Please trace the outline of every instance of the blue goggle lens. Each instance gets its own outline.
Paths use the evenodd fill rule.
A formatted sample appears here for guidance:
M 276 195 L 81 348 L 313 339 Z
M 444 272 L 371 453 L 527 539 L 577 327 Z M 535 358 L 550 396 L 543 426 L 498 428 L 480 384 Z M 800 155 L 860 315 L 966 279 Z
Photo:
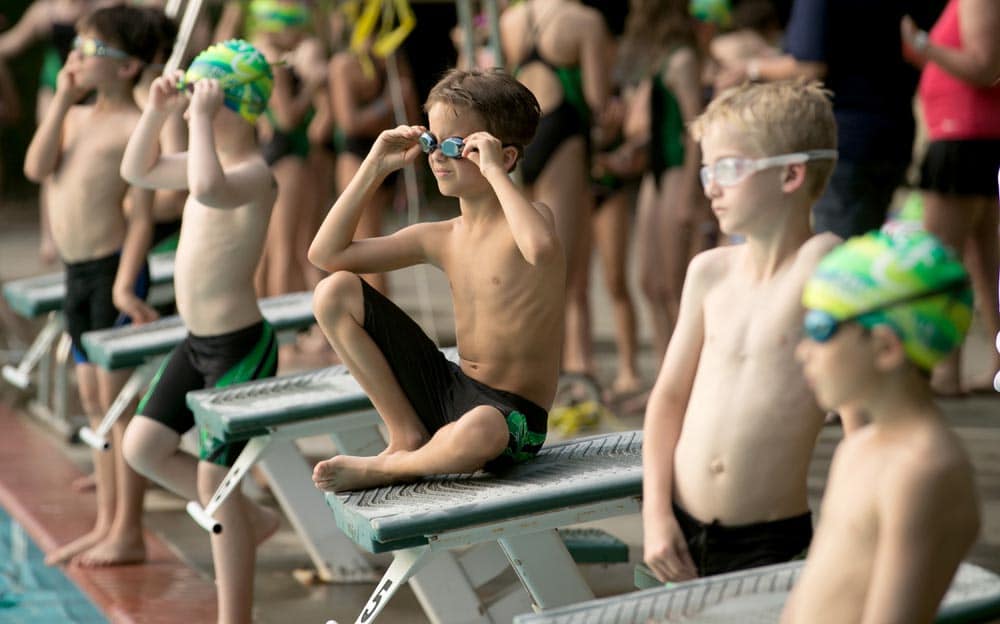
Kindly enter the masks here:
M 447 138 L 439 143 L 433 135 L 427 132 L 423 132 L 420 136 L 418 140 L 423 152 L 429 154 L 440 148 L 443 155 L 449 158 L 457 159 L 461 158 L 464 143 L 463 139 L 456 137 Z
M 830 340 L 836 333 L 841 323 L 829 313 L 821 310 L 809 310 L 804 317 L 803 327 L 805 336 L 814 341 L 820 343 Z

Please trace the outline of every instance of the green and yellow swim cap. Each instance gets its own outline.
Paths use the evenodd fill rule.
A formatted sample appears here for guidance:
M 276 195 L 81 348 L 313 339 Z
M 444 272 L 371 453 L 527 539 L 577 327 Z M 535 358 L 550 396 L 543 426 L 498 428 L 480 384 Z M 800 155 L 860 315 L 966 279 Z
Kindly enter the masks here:
M 226 107 L 237 113 L 252 124 L 265 109 L 273 87 L 273 77 L 270 65 L 262 53 L 246 41 L 235 39 L 212 45 L 199 54 L 192 62 L 183 79 L 183 84 L 191 84 L 200 79 L 207 78 L 218 80 L 224 92 L 224 102 Z
M 310 15 L 305 5 L 297 0 L 253 0 L 249 7 L 249 22 L 248 26 L 251 32 L 280 32 L 287 29 L 302 28 L 308 23 Z
M 730 0 L 690 0 L 689 5 L 689 12 L 692 17 L 702 22 L 706 22 L 715 24 L 721 28 L 725 28 L 729 26 L 731 21 L 731 4 Z
M 971 322 L 973 297 L 966 270 L 954 253 L 931 234 L 907 224 L 889 224 L 880 231 L 849 239 L 824 257 L 805 286 L 802 302 L 807 309 L 824 311 L 838 321 L 850 319 L 868 328 L 882 324 L 889 325 L 899 337 L 910 360 L 926 371 L 960 345 Z

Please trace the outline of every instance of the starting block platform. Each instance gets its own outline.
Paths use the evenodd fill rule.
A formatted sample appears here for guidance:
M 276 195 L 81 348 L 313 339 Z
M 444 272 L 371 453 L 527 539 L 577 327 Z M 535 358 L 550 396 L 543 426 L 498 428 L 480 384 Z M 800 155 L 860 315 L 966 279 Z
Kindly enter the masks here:
M 184 340 L 188 332 L 179 316 L 174 315 L 141 325 L 130 325 L 83 333 L 82 341 L 91 362 L 109 371 L 135 368 L 96 431 L 85 426 L 80 432 L 81 439 L 94 448 L 108 448 L 107 436 L 113 425 L 131 402 L 143 392 L 155 375 L 160 359 Z M 262 314 L 278 334 L 303 329 L 314 323 L 311 292 L 298 292 L 262 299 L 259 303 Z
M 355 542 L 370 552 L 394 552 L 394 560 L 356 621 L 360 623 L 371 622 L 402 584 L 418 580 L 423 574 L 446 588 L 439 599 L 428 600 L 423 587 L 413 588 L 431 619 L 443 622 L 465 621 L 508 622 L 516 612 L 498 610 L 485 613 L 478 603 L 458 595 L 462 585 L 452 585 L 432 573 L 449 550 L 482 544 L 500 546 L 537 609 L 545 610 L 594 598 L 557 531 L 559 527 L 639 512 L 642 486 L 641 431 L 629 431 L 575 439 L 543 447 L 535 459 L 515 466 L 501 474 L 484 473 L 430 477 L 412 483 L 326 495 L 338 526 Z
M 682 582 L 577 604 L 541 613 L 520 615 L 514 618 L 514 624 L 584 624 L 594 622 L 605 624 L 645 624 L 649 622 L 697 622 L 707 624 L 778 624 L 786 600 L 805 563 L 801 560 Z M 1000 616 L 1000 576 L 970 563 L 961 563 L 934 621 L 938 624 L 966 624 L 992 622 Z M 637 580 L 644 575 L 637 569 Z
M 31 372 L 38 370 L 35 400 L 29 405 L 33 413 L 68 437 L 76 432 L 76 423 L 72 423 L 68 410 L 68 371 L 71 343 L 63 333 L 64 323 L 61 311 L 65 295 L 65 272 L 57 272 L 11 281 L 4 284 L 3 295 L 12 309 L 23 318 L 33 319 L 48 315 L 47 321 L 17 366 L 4 366 L 2 370 L 3 377 L 14 386 L 25 389 L 31 384 Z M 151 279 L 149 301 L 154 304 L 173 301 L 174 252 L 153 254 L 149 256 L 150 275 Z

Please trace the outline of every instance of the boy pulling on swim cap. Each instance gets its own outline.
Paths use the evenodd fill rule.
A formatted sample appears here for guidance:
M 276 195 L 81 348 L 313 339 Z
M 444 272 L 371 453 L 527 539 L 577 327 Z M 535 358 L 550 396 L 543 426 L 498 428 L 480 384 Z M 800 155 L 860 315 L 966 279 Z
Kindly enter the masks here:
M 174 288 L 177 309 L 189 335 L 166 359 L 125 433 L 123 447 L 126 460 L 138 472 L 188 500 L 206 499 L 222 481 L 244 445 L 221 444 L 203 431 L 200 436 L 200 461 L 179 450 L 180 437 L 196 424 L 184 401 L 187 391 L 209 387 L 219 387 L 274 375 L 277 369 L 277 347 L 274 330 L 262 317 L 254 286 L 254 274 L 261 255 L 276 194 L 275 182 L 257 144 L 253 122 L 266 106 L 271 90 L 271 69 L 260 52 L 244 41 L 233 40 L 211 46 L 196 57 L 187 71 L 158 78 L 152 83 L 147 105 L 125 151 L 120 174 L 131 183 L 145 188 L 189 190 L 176 254 Z M 236 490 L 214 516 L 226 529 L 210 537 L 216 578 L 219 622 L 251 622 L 255 546 L 275 531 L 280 520 L 274 512 L 247 500 Z M 166 119 L 185 108 L 189 125 L 188 152 L 162 154 L 157 141 Z
M 821 405 L 827 409 L 854 408 L 869 414 L 871 424 L 847 436 L 834 455 L 815 538 L 804 569 L 787 604 L 782 622 L 931 622 L 957 568 L 978 535 L 979 512 L 971 465 L 962 445 L 943 420 L 929 386 L 929 369 L 961 344 L 972 317 L 972 292 L 962 263 L 932 235 L 914 230 L 886 228 L 846 242 L 823 259 L 804 289 L 805 336 L 796 353 Z

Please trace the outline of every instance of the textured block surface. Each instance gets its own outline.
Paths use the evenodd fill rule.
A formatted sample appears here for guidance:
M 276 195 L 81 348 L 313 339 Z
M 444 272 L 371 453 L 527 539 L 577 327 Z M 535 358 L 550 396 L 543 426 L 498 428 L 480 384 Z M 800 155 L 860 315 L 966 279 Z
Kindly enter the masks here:
M 413 483 L 338 494 L 327 494 L 327 500 L 333 510 L 338 526 L 361 546 L 373 552 L 384 552 L 427 542 L 427 537 L 449 531 L 601 501 L 641 495 L 641 431 L 630 431 L 581 438 L 558 443 L 543 448 L 535 459 L 515 466 L 503 474 L 480 472 L 469 475 L 447 475 L 427 478 Z
M 82 341 L 90 361 L 108 370 L 115 370 L 137 366 L 154 356 L 165 354 L 182 341 L 187 333 L 182 321 L 178 316 L 170 316 L 142 325 L 133 325 L 84 333 Z M 314 322 L 311 305 L 312 292 L 301 292 L 267 298 L 260 301 L 261 312 L 270 324 L 278 331 L 307 327 Z
M 786 599 L 803 566 L 803 560 L 732 573 L 590 601 L 537 614 L 526 614 L 515 617 L 514 624 L 581 624 L 595 622 L 606 624 L 644 624 L 650 621 L 677 622 L 777 624 Z M 939 610 L 937 623 L 976 622 L 989 621 L 1000 614 L 1000 576 L 973 564 L 962 563 Z

